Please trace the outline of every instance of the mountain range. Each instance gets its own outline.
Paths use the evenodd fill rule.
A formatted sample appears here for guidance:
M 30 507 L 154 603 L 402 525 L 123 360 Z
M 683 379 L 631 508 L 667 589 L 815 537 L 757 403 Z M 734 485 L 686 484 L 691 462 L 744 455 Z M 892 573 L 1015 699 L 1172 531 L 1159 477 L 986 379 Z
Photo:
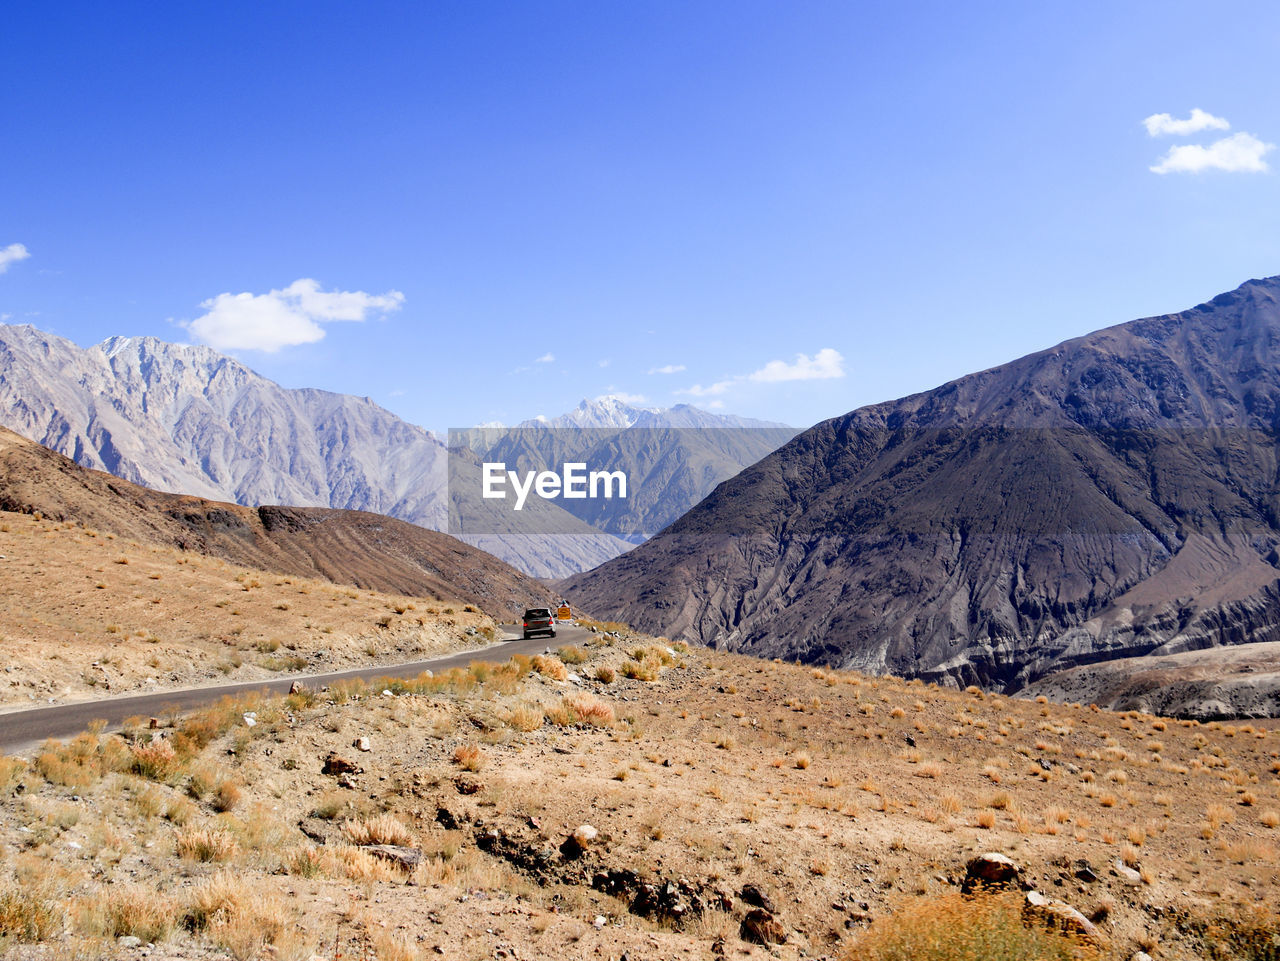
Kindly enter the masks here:
M 615 395 L 604 395 L 591 400 L 585 399 L 573 410 L 553 418 L 541 417 L 524 420 L 515 426 L 519 428 L 728 428 L 773 428 L 790 429 L 785 424 L 732 415 L 711 413 L 687 404 L 678 404 L 670 408 L 638 407 Z M 491 424 L 486 427 L 504 427 L 500 424 Z
M 1014 690 L 1057 670 L 1110 658 L 1280 639 L 1280 278 L 1255 280 L 1188 311 L 1121 324 L 903 399 L 859 409 L 817 425 L 721 485 L 692 511 L 636 549 L 564 584 L 574 602 L 648 630 L 747 653 Z
M 250 506 L 283 505 L 377 512 L 439 532 L 449 528 L 448 451 L 434 433 L 405 421 L 366 398 L 313 389 L 285 389 L 233 359 L 205 346 L 175 344 L 149 337 L 113 337 L 88 349 L 27 325 L 0 325 L 0 423 L 88 468 L 105 471 L 142 486 Z M 738 454 L 721 457 L 707 480 L 663 499 L 660 515 L 632 525 L 624 539 L 564 510 L 561 504 L 539 501 L 521 516 L 518 529 L 455 530 L 459 537 L 536 576 L 555 579 L 593 567 L 629 549 L 636 541 L 635 530 L 655 531 L 698 501 L 715 484 L 771 450 L 752 440 Z M 633 407 L 615 396 L 586 400 L 564 417 L 529 425 L 712 427 L 760 426 L 761 422 L 713 414 L 683 404 L 669 410 Z

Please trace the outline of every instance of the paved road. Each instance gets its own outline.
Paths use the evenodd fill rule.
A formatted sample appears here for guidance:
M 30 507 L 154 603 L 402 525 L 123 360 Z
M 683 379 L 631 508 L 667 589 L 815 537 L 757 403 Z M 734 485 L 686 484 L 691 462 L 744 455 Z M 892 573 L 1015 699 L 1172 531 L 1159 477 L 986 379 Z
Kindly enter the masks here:
M 591 634 L 584 629 L 561 624 L 554 639 L 538 637 L 527 640 L 515 639 L 479 650 L 401 665 L 382 666 L 316 675 L 290 675 L 281 679 L 246 682 L 58 705 L 0 714 L 0 754 L 27 753 L 48 738 L 68 739 L 84 731 L 94 720 L 105 720 L 108 730 L 118 729 L 126 718 L 137 716 L 163 716 L 189 711 L 214 703 L 224 696 L 259 690 L 285 694 L 295 680 L 301 680 L 309 686 L 317 687 L 343 680 L 389 677 L 415 677 L 426 670 L 438 672 L 480 661 L 502 663 L 519 653 L 530 654 L 540 653 L 548 646 L 583 643 Z

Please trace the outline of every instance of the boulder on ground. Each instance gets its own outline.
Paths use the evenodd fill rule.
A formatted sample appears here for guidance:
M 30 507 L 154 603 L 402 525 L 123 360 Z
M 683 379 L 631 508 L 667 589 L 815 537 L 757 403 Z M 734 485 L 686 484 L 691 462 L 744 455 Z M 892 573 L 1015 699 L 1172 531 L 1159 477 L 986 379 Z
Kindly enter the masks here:
M 741 936 L 744 940 L 764 945 L 785 943 L 787 939 L 786 931 L 772 913 L 762 908 L 754 908 L 746 914 L 741 925 Z
M 1064 902 L 1051 899 L 1037 891 L 1029 891 L 1026 896 L 1023 912 L 1024 923 L 1033 923 L 1066 935 L 1094 942 L 1099 941 L 1099 930 L 1082 913 Z
M 1005 855 L 995 852 L 987 852 L 976 856 L 969 861 L 966 867 L 966 874 L 962 887 L 962 893 L 969 894 L 983 888 L 994 889 L 1022 887 L 1022 869 L 1013 861 Z
M 360 766 L 332 752 L 325 757 L 321 773 L 328 775 L 335 775 L 358 774 L 363 772 Z

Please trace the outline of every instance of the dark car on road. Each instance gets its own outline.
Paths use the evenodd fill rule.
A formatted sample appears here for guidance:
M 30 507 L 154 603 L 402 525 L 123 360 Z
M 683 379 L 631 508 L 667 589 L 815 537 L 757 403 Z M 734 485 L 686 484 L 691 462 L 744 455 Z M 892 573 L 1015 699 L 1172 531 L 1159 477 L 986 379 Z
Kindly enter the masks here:
M 545 634 L 554 638 L 556 634 L 556 620 L 550 608 L 533 608 L 525 611 L 523 619 L 523 638 L 527 639 L 538 634 Z

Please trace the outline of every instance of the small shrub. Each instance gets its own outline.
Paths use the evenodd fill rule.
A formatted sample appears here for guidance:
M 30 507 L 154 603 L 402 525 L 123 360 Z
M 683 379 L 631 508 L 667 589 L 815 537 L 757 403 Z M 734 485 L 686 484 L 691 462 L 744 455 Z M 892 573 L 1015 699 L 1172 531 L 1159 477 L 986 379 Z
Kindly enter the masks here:
M 568 671 L 563 661 L 542 655 L 537 655 L 532 659 L 531 666 L 532 670 L 553 680 L 561 681 L 567 679 Z
M 616 673 L 614 669 L 607 665 L 600 665 L 595 672 L 595 679 L 605 684 L 612 684 L 616 679 Z
M 581 664 L 587 660 L 587 655 L 585 651 L 575 646 L 563 646 L 557 649 L 557 656 L 566 664 Z
M 539 708 L 532 705 L 521 703 L 510 709 L 506 717 L 507 724 L 514 729 L 526 732 L 537 730 L 543 725 L 545 718 L 543 711 Z
M 54 909 L 50 899 L 46 898 L 44 891 L 29 885 L 21 885 L 4 880 L 0 885 L 0 939 L 12 939 L 18 942 L 36 942 L 53 936 L 61 925 L 61 917 Z
M 453 762 L 464 770 L 475 772 L 479 771 L 484 767 L 485 758 L 479 747 L 473 744 L 465 744 L 457 747 L 454 752 L 452 758 Z
M 187 828 L 178 834 L 175 843 L 175 851 L 179 857 L 202 862 L 224 862 L 234 857 L 238 851 L 238 846 L 234 838 L 226 831 L 201 827 Z
M 94 900 L 99 915 L 94 926 L 107 937 L 134 936 L 146 941 L 157 942 L 167 938 L 175 927 L 176 907 L 169 898 L 153 889 L 137 884 L 125 884 L 112 887 L 109 891 L 101 891 Z
M 959 894 L 945 894 L 922 898 L 875 922 L 849 946 L 843 957 L 847 961 L 1014 961 L 1033 959 L 1040 961 L 1081 961 L 1098 957 L 1096 948 L 1040 927 L 1024 925 L 1018 896 L 1007 895 L 967 898 Z
M 130 770 L 142 777 L 156 781 L 166 781 L 181 769 L 182 763 L 178 758 L 173 744 L 168 740 L 159 740 L 149 744 L 133 746 Z
M 342 833 L 349 842 L 358 846 L 365 845 L 387 844 L 407 846 L 413 842 L 413 834 L 406 825 L 391 814 L 382 814 L 362 821 L 345 821 L 342 826 Z
M 615 714 L 612 707 L 589 694 L 579 692 L 564 696 L 559 704 L 547 711 L 546 718 L 559 727 L 577 724 L 599 727 L 610 727 L 615 721 Z
M 230 812 L 240 801 L 242 793 L 238 785 L 230 779 L 221 781 L 216 787 L 211 803 L 214 810 L 220 813 Z

